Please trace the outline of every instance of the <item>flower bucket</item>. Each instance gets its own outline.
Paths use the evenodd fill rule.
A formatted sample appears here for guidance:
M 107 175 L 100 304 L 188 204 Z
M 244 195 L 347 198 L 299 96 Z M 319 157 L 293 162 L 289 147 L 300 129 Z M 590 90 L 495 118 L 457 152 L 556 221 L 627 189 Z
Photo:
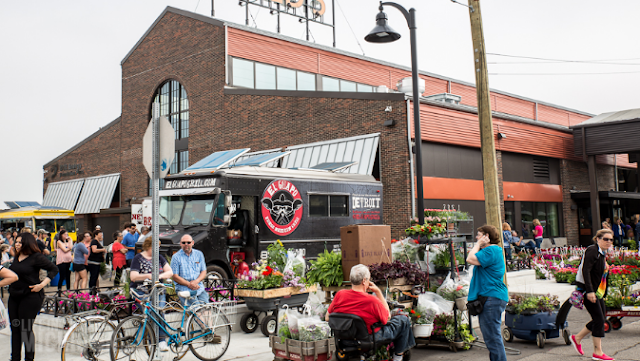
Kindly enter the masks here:
M 414 337 L 430 337 L 433 330 L 433 324 L 415 324 L 417 325 L 413 325 L 413 331 Z
M 467 297 L 462 297 L 460 298 L 456 298 L 455 301 L 456 306 L 458 310 L 464 311 L 467 310 Z

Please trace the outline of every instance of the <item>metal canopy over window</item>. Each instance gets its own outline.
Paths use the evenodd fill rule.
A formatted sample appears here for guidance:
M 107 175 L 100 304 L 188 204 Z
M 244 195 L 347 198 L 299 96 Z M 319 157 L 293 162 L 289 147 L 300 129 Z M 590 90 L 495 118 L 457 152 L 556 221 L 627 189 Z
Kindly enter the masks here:
M 52 207 L 57 207 L 69 210 L 74 210 L 84 183 L 85 179 L 78 179 L 60 182 L 51 183 L 48 187 L 43 202 L 43 206 Z
M 4 203 L 11 209 L 15 209 L 27 207 L 40 207 L 40 204 L 37 202 L 11 201 L 5 201 Z
M 264 166 L 270 163 L 275 162 L 279 159 L 291 153 L 289 152 L 278 152 L 276 153 L 268 153 L 257 155 L 252 156 L 245 159 L 236 161 L 237 162 L 233 165 L 237 167 L 240 166 Z
M 75 211 L 76 214 L 82 214 L 99 213 L 101 209 L 106 209 L 110 207 L 116 189 L 120 178 L 120 173 L 88 178 L 86 180 Z
M 216 152 L 208 156 L 201 160 L 184 170 L 184 172 L 207 169 L 220 169 L 225 167 L 250 150 L 250 148 L 240 149 Z
M 609 154 L 635 153 L 640 152 L 640 142 L 638 142 L 637 135 L 640 131 L 640 109 L 632 109 L 623 111 L 604 113 L 569 128 L 573 129 L 574 141 L 574 147 L 575 155 L 584 157 L 592 155 Z
M 287 150 L 292 153 L 284 158 L 282 168 L 311 168 L 323 163 L 348 163 L 357 162 L 357 165 L 344 169 L 343 173 L 371 175 L 373 170 L 379 143 L 380 133 L 376 133 L 365 135 L 352 137 L 288 147 Z
M 310 168 L 313 169 L 318 169 L 325 170 L 333 172 L 337 172 L 345 169 L 348 168 L 357 164 L 357 162 L 330 162 L 326 163 L 321 163 Z

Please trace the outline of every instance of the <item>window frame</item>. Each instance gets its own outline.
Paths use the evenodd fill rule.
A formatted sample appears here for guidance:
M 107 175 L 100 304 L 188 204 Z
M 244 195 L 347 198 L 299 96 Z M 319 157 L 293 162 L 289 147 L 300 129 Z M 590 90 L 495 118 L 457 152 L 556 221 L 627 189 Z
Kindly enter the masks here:
M 315 192 L 307 192 L 307 204 L 309 205 L 307 208 L 307 217 L 312 218 L 347 218 L 351 216 L 350 199 L 351 194 L 347 193 L 337 193 Z M 311 196 L 327 196 L 327 216 L 311 215 Z M 346 215 L 332 216 L 331 213 L 331 196 L 338 197 L 346 197 L 346 201 L 345 205 L 346 211 Z

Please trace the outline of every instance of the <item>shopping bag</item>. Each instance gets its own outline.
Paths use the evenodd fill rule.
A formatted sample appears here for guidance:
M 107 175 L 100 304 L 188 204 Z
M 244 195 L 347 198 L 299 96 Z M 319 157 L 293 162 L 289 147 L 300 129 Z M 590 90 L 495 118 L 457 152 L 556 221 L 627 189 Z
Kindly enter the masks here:
M 9 323 L 9 317 L 6 309 L 1 299 L 0 301 L 0 330 L 1 330 L 7 327 Z

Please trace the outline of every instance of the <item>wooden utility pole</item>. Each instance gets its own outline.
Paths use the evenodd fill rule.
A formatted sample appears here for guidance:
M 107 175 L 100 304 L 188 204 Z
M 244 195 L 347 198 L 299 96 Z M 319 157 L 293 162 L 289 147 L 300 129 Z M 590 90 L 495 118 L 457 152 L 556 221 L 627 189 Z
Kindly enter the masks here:
M 500 208 L 501 201 L 499 195 L 499 190 L 497 166 L 490 99 L 490 95 L 489 82 L 480 5 L 480 0 L 469 0 L 469 8 L 473 47 L 479 121 L 483 170 L 483 178 L 485 202 L 485 207 L 487 224 L 495 226 L 498 229 L 500 237 L 500 246 L 503 247 L 502 232 L 502 226 Z

